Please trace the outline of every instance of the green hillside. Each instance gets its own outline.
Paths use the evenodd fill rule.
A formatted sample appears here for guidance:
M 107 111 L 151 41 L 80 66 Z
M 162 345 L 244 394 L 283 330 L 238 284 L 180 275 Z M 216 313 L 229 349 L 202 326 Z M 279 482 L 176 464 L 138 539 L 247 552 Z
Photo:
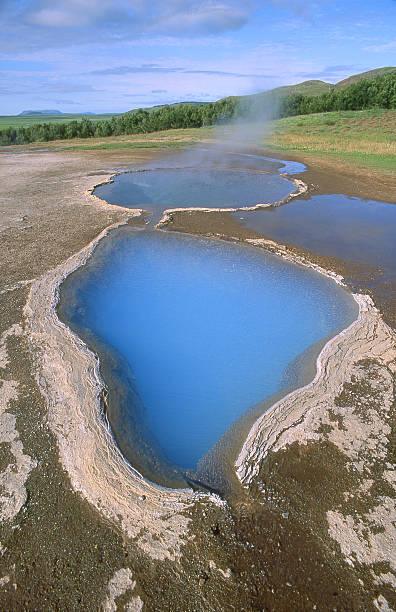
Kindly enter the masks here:
M 287 96 L 295 94 L 300 94 L 310 96 L 318 96 L 334 88 L 334 85 L 320 80 L 309 80 L 298 84 L 286 86 L 282 86 L 269 90 L 255 94 L 231 97 L 232 99 L 248 103 L 252 103 L 256 105 L 271 99 L 276 99 L 278 100 Z
M 327 92 L 335 86 L 331 84 L 320 80 L 309 80 L 294 85 L 284 86 L 278 87 L 263 93 L 266 94 L 279 95 L 283 96 L 295 94 L 309 95 L 311 96 L 320 95 Z M 264 94 L 257 94 L 262 95 Z
M 360 73 L 342 80 L 335 84 L 336 85 L 319 80 L 309 80 L 293 85 L 279 87 L 255 94 L 244 96 L 237 96 L 237 100 L 242 100 L 256 102 L 264 101 L 266 97 L 281 98 L 291 95 L 300 94 L 306 96 L 318 96 L 327 93 L 333 89 L 342 88 L 358 82 L 362 79 L 373 79 L 379 76 L 396 71 L 396 67 L 385 67 Z
M 338 82 L 335 86 L 336 88 L 341 87 L 345 87 L 358 82 L 362 79 L 371 79 L 391 72 L 396 71 L 396 67 L 384 67 L 364 72 L 353 75 L 343 80 Z

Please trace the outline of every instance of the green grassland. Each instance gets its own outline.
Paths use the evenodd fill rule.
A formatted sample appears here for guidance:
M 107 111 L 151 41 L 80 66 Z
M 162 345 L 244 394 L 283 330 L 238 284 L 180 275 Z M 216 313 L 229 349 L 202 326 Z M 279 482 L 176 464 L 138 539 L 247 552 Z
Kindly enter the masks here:
M 396 172 L 396 110 L 377 109 L 358 111 L 340 111 L 288 117 L 272 122 L 269 134 L 265 141 L 265 145 L 279 150 L 299 152 L 331 157 L 361 166 L 385 171 Z
M 93 121 L 98 121 L 111 118 L 112 114 L 66 114 L 48 114 L 20 115 L 0 116 L 0 130 L 10 127 L 15 128 L 25 127 L 33 124 L 52 123 L 66 123 L 74 120 L 81 121 L 84 117 Z

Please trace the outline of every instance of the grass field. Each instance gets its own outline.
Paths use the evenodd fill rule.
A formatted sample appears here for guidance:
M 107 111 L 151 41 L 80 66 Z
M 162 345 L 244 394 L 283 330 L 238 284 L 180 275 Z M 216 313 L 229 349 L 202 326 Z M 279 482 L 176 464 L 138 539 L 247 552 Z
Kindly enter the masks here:
M 10 127 L 16 128 L 25 127 L 33 124 L 42 123 L 58 123 L 60 122 L 65 123 L 74 120 L 79 121 L 85 117 L 93 121 L 98 121 L 104 119 L 110 119 L 113 114 L 95 114 L 91 115 L 77 114 L 52 114 L 48 115 L 39 115 L 5 116 L 0 116 L 0 130 Z
M 396 172 L 396 110 L 375 109 L 360 111 L 341 111 L 284 118 L 271 124 L 269 135 L 265 141 L 265 145 L 281 150 L 317 154 L 340 159 L 361 166 Z

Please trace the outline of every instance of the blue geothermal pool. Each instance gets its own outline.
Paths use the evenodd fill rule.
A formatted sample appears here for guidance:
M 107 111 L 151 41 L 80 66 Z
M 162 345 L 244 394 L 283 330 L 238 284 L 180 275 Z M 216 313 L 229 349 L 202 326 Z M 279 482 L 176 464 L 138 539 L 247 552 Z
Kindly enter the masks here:
M 310 347 L 350 324 L 357 317 L 357 306 L 350 294 L 322 275 L 251 247 L 172 233 L 138 231 L 122 227 L 99 245 L 88 263 L 69 277 L 62 286 L 60 316 L 92 346 L 106 347 L 126 363 L 142 409 L 139 414 L 151 439 L 156 441 L 164 457 L 179 469 L 193 469 L 233 422 L 255 404 L 288 386 L 284 376 L 289 364 Z M 122 432 L 116 431 L 128 421 L 135 423 L 137 418 L 133 401 L 123 414 L 122 425 L 112 422 L 110 406 L 110 422 L 122 449 Z

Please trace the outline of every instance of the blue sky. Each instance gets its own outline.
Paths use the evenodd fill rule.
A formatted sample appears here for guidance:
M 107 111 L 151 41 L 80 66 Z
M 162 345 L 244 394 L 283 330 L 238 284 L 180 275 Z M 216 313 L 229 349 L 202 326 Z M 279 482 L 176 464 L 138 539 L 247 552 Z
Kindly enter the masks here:
M 228 95 L 249 94 L 310 79 L 319 79 L 334 83 L 352 74 L 378 67 L 396 65 L 396 0 L 323 0 L 314 2 L 310 0 L 0 0 L 0 114 L 16 114 L 27 109 L 58 109 L 64 112 L 121 112 L 137 107 L 191 100 L 211 101 Z

